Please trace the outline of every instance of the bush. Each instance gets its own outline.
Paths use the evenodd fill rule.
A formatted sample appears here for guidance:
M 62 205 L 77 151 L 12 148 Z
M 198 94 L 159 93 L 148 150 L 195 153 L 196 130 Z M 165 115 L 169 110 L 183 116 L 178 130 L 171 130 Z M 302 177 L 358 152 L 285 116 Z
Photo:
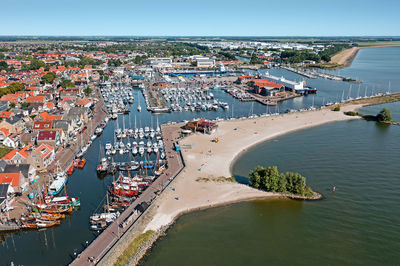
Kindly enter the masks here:
M 349 112 L 345 112 L 344 114 L 350 116 L 359 116 L 360 114 L 360 113 L 352 111 L 347 111 Z
M 340 111 L 340 106 L 338 106 L 334 108 L 333 111 Z

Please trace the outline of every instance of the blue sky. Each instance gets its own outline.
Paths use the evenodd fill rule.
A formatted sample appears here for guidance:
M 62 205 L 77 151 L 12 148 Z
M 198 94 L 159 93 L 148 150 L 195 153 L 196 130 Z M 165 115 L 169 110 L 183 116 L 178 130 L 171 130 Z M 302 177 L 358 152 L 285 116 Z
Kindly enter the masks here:
M 132 0 L 115 0 L 111 1 L 95 0 L 0 0 L 0 12 L 1 16 L 0 35 L 121 35 L 146 36 L 278 36 L 400 36 L 400 0 L 395 0 L 283 0 L 246 0 L 185 0 L 163 0 L 142 1 Z

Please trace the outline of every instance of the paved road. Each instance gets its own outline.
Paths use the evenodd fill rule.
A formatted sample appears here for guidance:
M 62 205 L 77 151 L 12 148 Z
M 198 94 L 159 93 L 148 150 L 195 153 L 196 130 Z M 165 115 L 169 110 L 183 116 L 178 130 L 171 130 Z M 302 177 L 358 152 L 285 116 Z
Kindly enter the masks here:
M 163 190 L 184 166 L 179 153 L 174 150 L 174 143 L 177 138 L 179 130 L 178 126 L 162 126 L 162 130 L 165 149 L 168 161 L 168 169 L 159 177 L 122 213 L 118 219 L 102 232 L 72 263 L 71 265 L 92 265 L 97 263 L 112 247 L 125 232 L 135 223 L 136 219 L 132 220 L 131 223 L 122 228 L 118 226 L 134 212 L 135 208 L 143 202 L 151 202 L 156 197 L 158 192 Z M 88 258 L 95 258 L 95 262 L 91 262 Z

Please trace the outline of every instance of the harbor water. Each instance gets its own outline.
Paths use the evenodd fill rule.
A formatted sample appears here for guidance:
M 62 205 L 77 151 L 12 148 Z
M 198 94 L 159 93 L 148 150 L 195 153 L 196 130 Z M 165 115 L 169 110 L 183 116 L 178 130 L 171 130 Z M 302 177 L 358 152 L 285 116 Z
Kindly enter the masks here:
M 396 233 L 396 224 L 400 224 L 395 218 L 396 212 L 392 204 L 399 196 L 393 191 L 400 186 L 394 178 L 399 169 L 394 159 L 399 158 L 398 134 L 400 127 L 382 128 L 371 122 L 354 121 L 332 124 L 291 134 L 263 144 L 257 147 L 239 160 L 234 168 L 234 174 L 239 177 L 247 178 L 248 170 L 258 164 L 278 165 L 282 171 L 296 171 L 303 174 L 314 189 L 326 195 L 326 199 L 319 202 L 302 202 L 283 200 L 249 202 L 187 215 L 179 219 L 166 238 L 159 242 L 145 264 L 189 264 L 203 264 L 214 258 L 213 264 L 224 264 L 223 258 L 232 265 L 242 261 L 258 263 L 266 257 L 263 252 L 282 257 L 283 263 L 302 252 L 293 248 L 302 243 L 301 247 L 317 245 L 330 256 L 336 251 L 341 252 L 358 255 L 383 253 L 382 258 L 389 262 L 397 258 L 392 251 L 400 248 L 392 240 L 399 237 Z M 216 99 L 229 103 L 229 110 L 202 112 L 179 112 L 156 115 L 147 112 L 143 96 L 134 94 L 135 102 L 130 108 L 130 115 L 119 116 L 117 121 L 110 121 L 101 136 L 95 140 L 84 157 L 87 161 L 85 168 L 74 172 L 68 179 L 67 187 L 68 195 L 81 198 L 81 208 L 56 227 L 45 230 L 0 234 L 0 264 L 5 265 L 12 263 L 27 265 L 66 265 L 96 237 L 97 233 L 89 230 L 89 218 L 101 205 L 107 190 L 112 181 L 112 176 L 98 178 L 96 172 L 101 147 L 108 141 L 113 142 L 115 127 L 133 127 L 135 118 L 138 127 L 156 126 L 157 117 L 159 123 L 178 122 L 198 117 L 217 118 L 243 117 L 255 114 L 311 107 L 313 103 L 316 107 L 329 101 L 334 101 L 343 94 L 348 95 L 350 83 L 316 79 L 307 81 L 307 85 L 318 88 L 318 95 L 297 98 L 283 103 L 276 107 L 267 107 L 257 103 L 240 102 L 220 89 L 213 90 Z M 400 48 L 378 48 L 361 50 L 352 66 L 341 71 L 349 71 L 347 75 L 367 82 L 361 84 L 361 92 L 364 86 L 373 87 L 377 79 L 385 90 L 391 80 L 391 91 L 400 91 L 400 59 Z M 386 71 L 379 68 L 380 63 L 374 64 L 373 57 L 380 62 L 380 54 L 393 54 L 387 59 L 394 74 L 386 77 Z M 297 74 L 279 69 L 269 69 L 271 74 L 297 80 L 304 79 Z M 360 226 L 345 219 L 353 212 Z M 358 84 L 354 84 L 350 96 L 357 97 Z M 368 112 L 375 113 L 380 111 L 381 106 L 368 108 Z M 301 251 L 310 253 L 309 260 L 313 258 L 315 248 Z M 339 188 L 334 195 L 329 191 L 334 184 Z M 340 222 L 333 223 L 332 216 L 341 218 Z M 136 112 L 138 101 L 142 107 L 142 112 Z M 123 156 L 116 156 L 115 161 L 128 159 Z M 250 261 L 248 254 L 259 254 Z M 248 163 L 241 163 L 248 158 L 254 158 Z M 283 250 L 285 244 L 294 249 Z M 292 257 L 283 252 L 295 252 Z M 344 227 L 335 229 L 340 223 Z M 359 238 L 366 238 L 363 243 Z M 339 247 L 346 244 L 347 248 Z M 365 218 L 365 212 L 370 214 Z M 374 247 L 374 252 L 368 252 Z
M 181 216 L 168 232 L 166 237 L 159 241 L 141 265 L 336 265 L 397 265 L 400 260 L 400 212 L 398 205 L 400 198 L 400 163 L 400 126 L 382 126 L 372 122 L 358 120 L 353 121 L 333 123 L 289 134 L 263 143 L 243 154 L 233 166 L 233 174 L 240 181 L 248 180 L 248 172 L 258 165 L 267 166 L 276 164 L 281 172 L 296 171 L 307 177 L 307 183 L 315 190 L 323 194 L 325 198 L 321 201 L 271 200 L 263 200 L 241 203 L 193 213 Z M 386 105 L 392 111 L 394 118 L 400 119 L 400 103 Z M 375 106 L 362 111 L 376 114 L 378 108 Z M 337 191 L 331 191 L 334 185 Z
M 258 165 L 266 166 L 277 165 L 282 172 L 294 171 L 306 176 L 308 185 L 325 196 L 322 201 L 299 201 L 284 199 L 262 200 L 247 202 L 196 212 L 182 216 L 168 231 L 166 237 L 159 240 L 141 263 L 143 265 L 299 265 L 397 265 L 400 260 L 400 212 L 398 205 L 400 198 L 399 160 L 400 156 L 400 126 L 383 126 L 376 123 L 361 120 L 328 124 L 288 134 L 263 143 L 249 150 L 240 156 L 233 166 L 233 173 L 237 180 L 247 183 L 249 171 Z M 341 70 L 340 74 L 364 80 L 370 88 L 391 82 L 391 91 L 398 90 L 400 67 L 400 47 L 391 47 L 361 50 L 351 67 Z M 400 121 L 400 102 L 363 108 L 359 112 L 367 114 L 377 114 L 384 106 L 392 111 L 392 120 Z M 343 89 L 340 83 L 316 79 L 308 82 L 329 83 L 331 91 L 319 91 L 318 96 L 324 95 L 332 97 Z M 385 67 L 390 65 L 390 72 Z M 336 191 L 331 190 L 335 185 Z

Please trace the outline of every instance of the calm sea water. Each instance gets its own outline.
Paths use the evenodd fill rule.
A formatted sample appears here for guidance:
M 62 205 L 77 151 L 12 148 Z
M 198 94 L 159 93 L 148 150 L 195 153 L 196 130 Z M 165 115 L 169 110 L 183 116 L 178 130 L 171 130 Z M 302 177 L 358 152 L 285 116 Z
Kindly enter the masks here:
M 234 175 L 239 178 L 247 178 L 249 171 L 257 165 L 277 165 L 281 171 L 296 171 L 307 177 L 307 182 L 313 189 L 322 193 L 325 198 L 320 201 L 306 202 L 290 200 L 271 200 L 247 202 L 186 215 L 178 219 L 177 223 L 169 230 L 167 236 L 156 244 L 151 254 L 144 261 L 142 265 L 328 265 L 394 265 L 400 262 L 400 191 L 400 142 L 400 126 L 381 127 L 374 122 L 358 121 L 351 121 L 329 124 L 283 136 L 264 143 L 250 150 L 239 159 L 233 168 Z M 396 110 L 395 116 L 400 118 L 400 104 L 389 104 L 389 109 Z M 333 185 L 337 188 L 336 192 L 332 192 Z M 367 110 L 373 113 L 377 110 Z
M 158 245 L 147 263 L 154 264 L 197 264 L 208 262 L 212 264 L 221 264 L 223 259 L 232 264 L 236 262 L 252 262 L 244 254 L 258 253 L 258 259 L 254 258 L 254 263 L 259 263 L 267 249 L 281 243 L 287 245 L 290 239 L 306 239 L 299 237 L 304 233 L 293 225 L 308 222 L 308 219 L 319 219 L 317 215 L 306 214 L 301 211 L 311 206 L 329 210 L 325 202 L 329 202 L 329 192 L 326 200 L 321 202 L 307 203 L 288 201 L 256 202 L 239 204 L 232 207 L 220 208 L 182 217 L 170 231 L 167 238 Z M 89 216 L 98 209 L 112 180 L 110 175 L 101 180 L 97 177 L 95 169 L 99 159 L 100 145 L 104 145 L 106 141 L 113 141 L 113 133 L 117 122 L 110 122 L 101 137 L 96 139 L 86 155 L 87 163 L 83 170 L 78 170 L 69 178 L 67 189 L 70 196 L 81 197 L 81 208 L 62 222 L 61 226 L 41 231 L 22 232 L 15 234 L 0 234 L 0 265 L 8 265 L 12 260 L 15 264 L 32 265 L 66 265 L 72 260 L 74 251 L 78 253 L 84 249 L 85 245 L 96 237 L 96 233 L 88 230 Z M 254 158 L 248 167 L 259 164 L 277 164 L 284 170 L 298 171 L 308 177 L 309 184 L 318 191 L 325 193 L 335 184 L 338 188 L 337 193 L 331 196 L 343 200 L 347 197 L 339 197 L 347 186 L 342 186 L 335 176 L 330 178 L 331 183 L 318 185 L 317 177 L 329 178 L 328 173 L 337 173 L 338 171 L 326 156 L 325 165 L 318 165 L 315 160 L 323 154 L 336 154 L 337 164 L 341 168 L 343 164 L 358 157 L 350 148 L 342 150 L 337 146 L 349 147 L 347 140 L 355 139 L 355 143 L 364 139 L 378 146 L 360 151 L 360 158 L 370 158 L 362 166 L 355 164 L 347 170 L 360 171 L 366 167 L 379 169 L 374 160 L 383 158 L 376 153 L 376 149 L 386 147 L 383 154 L 392 160 L 385 160 L 385 167 L 377 172 L 383 173 L 375 177 L 377 181 L 388 176 L 386 172 L 396 161 L 396 142 L 393 147 L 386 138 L 368 138 L 368 132 L 395 138 L 394 128 L 381 128 L 372 123 L 358 121 L 350 124 L 345 123 L 328 125 L 329 130 L 320 132 L 325 126 L 289 135 L 297 141 L 294 145 L 285 145 L 270 153 L 268 148 L 259 152 L 250 153 L 242 158 Z M 275 111 L 259 104 L 238 102 L 221 90 L 215 90 L 213 95 L 220 100 L 229 102 L 231 108 L 228 112 L 221 110 L 217 112 L 197 113 L 186 112 L 166 114 L 155 116 L 146 111 L 143 97 L 139 94 L 143 112 L 139 113 L 135 112 L 138 102 L 137 96 L 130 116 L 120 116 L 118 120 L 119 127 L 126 126 L 134 126 L 134 117 L 136 116 L 137 126 L 155 125 L 158 117 L 159 123 L 188 120 L 196 117 L 219 118 L 248 116 L 252 112 L 256 114 Z M 400 73 L 400 48 L 362 49 L 351 67 L 343 71 L 353 71 L 345 75 L 368 80 L 361 85 L 373 87 L 374 76 L 378 79 L 387 72 L 380 59 L 384 54 L 393 55 L 386 58 L 394 73 Z M 314 98 L 314 104 L 318 106 L 324 102 L 335 100 L 344 90 L 348 95 L 349 83 L 317 79 L 307 81 L 309 86 L 318 87 L 318 93 Z M 313 97 L 307 96 L 288 101 L 279 106 L 279 110 L 308 107 L 312 105 Z M 264 218 L 273 216 L 275 226 L 282 223 L 292 227 L 279 238 L 276 230 L 261 232 L 268 223 Z M 271 69 L 270 73 L 276 75 L 299 80 L 303 78 L 295 74 L 281 69 Z M 390 78 L 392 91 L 400 91 L 400 76 L 392 74 Z M 324 143 L 330 139 L 336 139 L 332 146 L 312 147 L 318 137 Z M 235 166 L 235 175 L 246 177 L 249 169 Z M 359 182 L 368 185 L 372 190 L 378 186 L 363 179 Z M 367 110 L 372 113 L 377 113 L 382 107 L 374 107 Z M 299 166 L 307 166 L 317 172 L 312 174 Z M 264 240 L 275 234 L 275 240 L 269 244 Z M 283 140 L 279 139 L 264 145 L 281 144 Z M 390 187 L 394 189 L 400 187 L 391 179 Z M 307 148 L 311 149 L 308 160 L 304 160 Z M 314 134 L 301 139 L 300 135 L 308 132 Z M 383 229 L 372 227 L 370 231 L 379 232 Z M 181 237 L 182 245 L 176 245 L 178 240 L 174 237 Z M 346 177 L 353 177 L 350 173 L 343 168 Z M 349 180 L 350 187 L 360 185 Z M 352 205 L 344 204 L 351 213 Z M 127 157 L 117 157 L 116 160 L 127 160 Z M 383 208 L 381 204 L 376 209 L 392 210 Z M 380 201 L 373 197 L 375 205 Z M 344 243 L 352 239 L 341 239 Z M 373 204 L 369 200 L 364 204 Z M 185 228 L 192 231 L 180 231 Z M 372 216 L 381 215 L 373 212 Z M 380 220 L 375 224 L 380 226 Z M 324 245 L 330 245 L 328 240 Z M 380 61 L 375 63 L 374 58 Z M 211 236 L 212 246 L 209 241 Z
M 151 253 L 142 261 L 142 265 L 356 265 L 398 265 L 400 261 L 400 141 L 400 126 L 382 126 L 376 123 L 359 120 L 333 123 L 285 135 L 258 145 L 239 158 L 233 167 L 233 173 L 237 179 L 246 181 L 250 170 L 259 165 L 277 165 L 281 171 L 296 171 L 307 177 L 307 182 L 313 189 L 322 193 L 325 198 L 320 201 L 307 202 L 290 200 L 270 200 L 246 202 L 185 215 L 178 219 L 165 238 L 157 242 Z M 340 74 L 368 80 L 367 85 L 377 88 L 378 84 L 391 82 L 391 91 L 399 87 L 400 67 L 400 48 L 362 49 L 351 67 L 343 70 Z M 391 109 L 393 120 L 400 121 L 400 102 L 376 106 L 360 109 L 362 113 L 376 114 L 384 107 Z M 337 188 L 336 192 L 331 191 L 333 186 Z M 340 88 L 332 87 L 339 92 Z

